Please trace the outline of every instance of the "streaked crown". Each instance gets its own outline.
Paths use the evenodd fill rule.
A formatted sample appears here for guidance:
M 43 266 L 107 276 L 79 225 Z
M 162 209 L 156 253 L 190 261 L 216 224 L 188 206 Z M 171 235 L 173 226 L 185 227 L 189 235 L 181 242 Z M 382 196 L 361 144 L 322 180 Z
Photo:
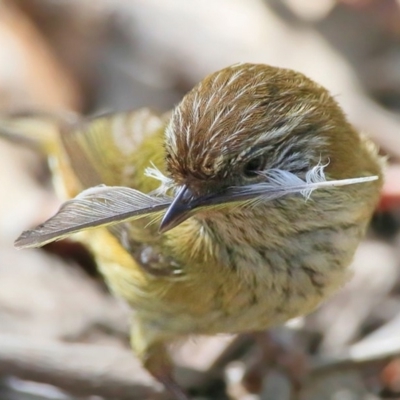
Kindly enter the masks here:
M 327 152 L 327 144 L 337 127 L 351 129 L 339 107 L 326 90 L 298 72 L 259 64 L 241 64 L 226 68 L 208 76 L 188 93 L 174 111 L 169 125 L 166 131 L 167 170 L 177 184 L 188 184 L 194 191 L 198 186 L 200 191 L 205 181 L 210 185 L 236 185 L 256 177 L 257 170 L 278 168 L 294 172 L 306 171 L 323 159 Z

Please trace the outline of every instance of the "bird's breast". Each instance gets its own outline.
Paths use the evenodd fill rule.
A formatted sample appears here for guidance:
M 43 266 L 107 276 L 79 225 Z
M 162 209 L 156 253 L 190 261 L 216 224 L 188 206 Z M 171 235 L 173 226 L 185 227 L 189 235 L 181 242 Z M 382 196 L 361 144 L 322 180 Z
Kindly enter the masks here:
M 172 259 L 182 270 L 181 274 L 165 276 L 153 274 L 145 270 L 135 258 L 119 246 L 109 233 L 99 230 L 96 237 L 90 241 L 100 247 L 92 252 L 101 255 L 98 260 L 100 268 L 113 292 L 124 298 L 141 316 L 159 330 L 176 334 L 211 334 L 221 332 L 238 332 L 263 329 L 284 322 L 290 318 L 310 312 L 346 281 L 347 268 L 351 261 L 361 233 L 360 227 L 356 224 L 347 227 L 323 228 L 298 233 L 281 239 L 280 246 L 271 245 L 267 239 L 255 245 L 243 241 L 239 244 L 228 244 L 214 235 L 211 240 L 207 232 L 203 232 L 203 239 L 184 239 L 183 232 L 178 230 L 163 249 L 162 258 Z

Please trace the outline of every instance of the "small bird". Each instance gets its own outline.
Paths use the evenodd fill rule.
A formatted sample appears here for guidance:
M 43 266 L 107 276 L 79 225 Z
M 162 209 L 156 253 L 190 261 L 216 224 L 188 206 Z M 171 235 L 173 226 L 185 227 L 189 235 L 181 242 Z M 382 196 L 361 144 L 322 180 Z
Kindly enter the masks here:
M 357 247 L 364 234 L 380 195 L 383 162 L 374 145 L 352 127 L 337 103 L 325 89 L 300 73 L 267 65 L 243 63 L 227 67 L 208 76 L 190 91 L 170 114 L 158 115 L 146 109 L 104 116 L 71 124 L 58 135 L 51 136 L 52 145 L 47 145 L 53 166 L 58 166 L 57 179 L 64 178 L 71 182 L 63 190 L 71 200 L 64 203 L 56 215 L 34 229 L 24 232 L 16 242 L 17 247 L 33 247 L 74 234 L 75 239 L 85 243 L 94 255 L 100 270 L 113 293 L 127 301 L 134 311 L 131 328 L 131 346 L 149 372 L 163 383 L 179 400 L 187 398 L 174 381 L 167 346 L 192 334 L 238 333 L 263 330 L 312 311 L 345 283 L 349 276 L 349 267 Z

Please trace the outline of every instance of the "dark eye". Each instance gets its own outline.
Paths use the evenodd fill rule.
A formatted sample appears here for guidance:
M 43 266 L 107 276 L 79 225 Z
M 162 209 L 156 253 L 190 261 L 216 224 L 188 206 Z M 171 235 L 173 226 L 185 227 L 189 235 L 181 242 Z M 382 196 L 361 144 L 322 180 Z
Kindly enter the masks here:
M 256 177 L 258 172 L 262 171 L 264 169 L 265 165 L 265 160 L 263 156 L 259 156 L 254 158 L 253 158 L 246 163 L 243 168 L 243 174 L 247 177 Z

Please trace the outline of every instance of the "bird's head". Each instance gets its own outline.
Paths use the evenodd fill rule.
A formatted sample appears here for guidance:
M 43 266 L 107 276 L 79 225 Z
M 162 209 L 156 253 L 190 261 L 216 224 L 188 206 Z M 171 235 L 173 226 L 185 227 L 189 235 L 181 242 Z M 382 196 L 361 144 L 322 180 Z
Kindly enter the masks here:
M 226 189 L 235 187 L 236 191 L 265 182 L 270 170 L 288 171 L 301 178 L 319 163 L 328 164 L 327 170 L 334 179 L 349 177 L 360 171 L 362 160 L 356 161 L 359 136 L 347 121 L 339 106 L 325 89 L 300 73 L 261 64 L 241 64 L 226 68 L 208 76 L 188 93 L 174 111 L 166 131 L 165 143 L 166 153 L 166 166 L 170 179 L 178 190 L 175 200 L 167 212 L 161 225 L 161 231 L 170 229 L 187 218 L 193 209 L 206 204 L 223 204 L 227 195 Z M 236 193 L 238 203 L 249 199 L 248 191 L 243 197 Z M 352 159 L 358 166 L 352 166 Z

